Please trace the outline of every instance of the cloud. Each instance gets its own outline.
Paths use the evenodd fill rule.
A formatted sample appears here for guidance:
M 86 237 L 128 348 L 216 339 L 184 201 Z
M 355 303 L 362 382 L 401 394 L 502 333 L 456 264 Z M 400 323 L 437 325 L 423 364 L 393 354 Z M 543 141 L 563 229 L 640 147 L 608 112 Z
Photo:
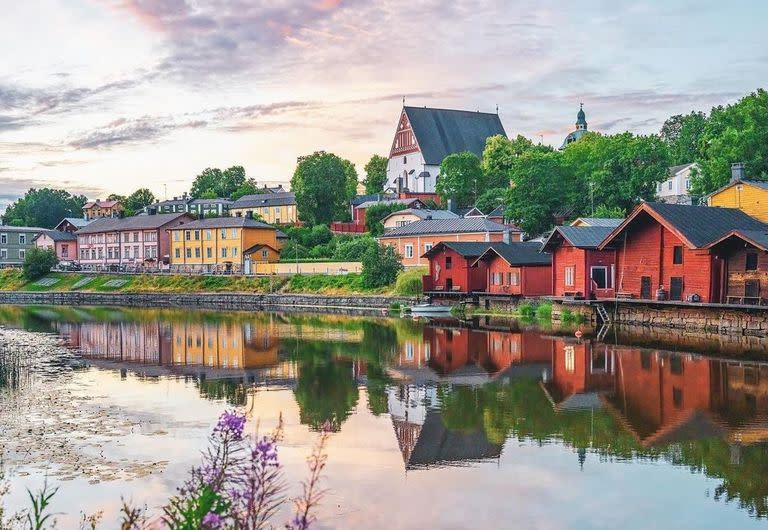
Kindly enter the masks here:
M 126 145 L 142 143 L 151 143 L 172 132 L 183 129 L 191 129 L 204 127 L 208 124 L 203 120 L 177 121 L 170 117 L 160 117 L 147 116 L 135 119 L 120 118 L 101 128 L 86 132 L 69 141 L 68 145 L 76 150 L 91 149 L 101 149 L 114 147 L 120 145 Z

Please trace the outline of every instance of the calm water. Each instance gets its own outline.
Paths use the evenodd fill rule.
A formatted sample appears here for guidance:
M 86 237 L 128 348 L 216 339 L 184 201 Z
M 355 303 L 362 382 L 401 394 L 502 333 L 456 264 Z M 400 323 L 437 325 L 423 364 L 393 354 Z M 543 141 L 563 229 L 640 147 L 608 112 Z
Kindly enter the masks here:
M 61 487 L 53 506 L 63 529 L 76 527 L 81 513 L 103 511 L 110 529 L 122 496 L 156 511 L 197 461 L 211 426 L 224 408 L 239 407 L 249 413 L 251 429 L 271 430 L 282 414 L 286 438 L 279 454 L 293 485 L 305 475 L 305 458 L 326 419 L 333 427 L 319 528 L 413 529 L 504 528 L 547 529 L 627 528 L 723 529 L 765 527 L 768 511 L 768 365 L 760 362 L 768 347 L 756 339 L 726 340 L 649 330 L 610 330 L 605 338 L 575 339 L 572 332 L 540 331 L 506 321 L 483 320 L 469 324 L 329 316 L 106 309 L 20 308 L 0 306 L 0 438 L 11 492 L 4 501 L 11 510 L 25 505 L 25 488 L 38 488 L 45 479 Z

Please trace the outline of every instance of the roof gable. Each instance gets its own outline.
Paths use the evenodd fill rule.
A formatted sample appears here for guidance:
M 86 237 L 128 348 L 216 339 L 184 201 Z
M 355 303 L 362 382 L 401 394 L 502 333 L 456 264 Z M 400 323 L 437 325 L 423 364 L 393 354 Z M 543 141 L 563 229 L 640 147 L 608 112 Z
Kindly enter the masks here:
M 153 230 L 161 228 L 165 225 L 180 219 L 194 220 L 192 216 L 186 213 L 173 213 L 169 214 L 144 215 L 122 218 L 105 217 L 94 220 L 86 226 L 77 231 L 76 236 L 95 233 L 120 231 L 129 230 Z
M 486 242 L 452 242 L 444 241 L 439 243 L 426 252 L 422 257 L 429 257 L 441 251 L 446 248 L 451 250 L 463 257 L 471 259 L 476 258 L 484 254 L 494 243 Z
M 768 181 L 746 180 L 733 180 L 721 187 L 707 195 L 706 198 L 710 198 L 729 189 L 735 185 L 745 185 L 764 191 L 768 191 Z
M 507 135 L 498 115 L 494 114 L 459 110 L 439 109 L 415 107 L 404 107 L 404 111 L 408 119 L 418 146 L 424 158 L 425 163 L 429 165 L 439 165 L 445 157 L 451 154 L 469 151 L 480 157 L 484 149 L 487 138 L 496 135 Z
M 688 248 L 706 248 L 708 244 L 735 229 L 760 231 L 768 229 L 768 225 L 751 217 L 739 209 L 662 203 L 641 203 L 627 218 L 622 224 L 614 229 L 600 246 L 604 248 L 637 219 L 640 214 L 646 214 L 675 234 Z
M 503 243 L 492 244 L 476 261 L 485 260 L 490 261 L 496 258 L 502 259 L 510 266 L 541 266 L 551 265 L 551 254 L 540 252 L 542 245 L 538 243 L 524 242 L 514 242 L 509 244 Z
M 483 218 L 457 218 L 453 219 L 436 219 L 415 221 L 406 225 L 389 230 L 379 237 L 383 238 L 431 234 L 476 233 L 497 233 L 509 231 L 517 231 L 514 227 L 510 227 L 493 222 Z
M 611 227 L 595 226 L 557 226 L 546 239 L 540 250 L 545 250 L 550 249 L 558 243 L 558 236 L 569 243 L 576 248 L 585 249 L 597 249 L 605 239 L 612 231 Z

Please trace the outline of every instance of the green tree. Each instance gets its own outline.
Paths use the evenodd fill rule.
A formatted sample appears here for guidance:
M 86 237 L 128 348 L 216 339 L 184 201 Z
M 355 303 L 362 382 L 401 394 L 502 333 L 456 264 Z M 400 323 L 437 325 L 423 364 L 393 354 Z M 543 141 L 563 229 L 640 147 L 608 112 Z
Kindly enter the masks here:
M 58 259 L 54 250 L 34 247 L 27 250 L 23 266 L 23 276 L 29 281 L 33 281 L 49 273 L 52 268 L 58 264 Z
M 369 236 L 355 236 L 339 241 L 332 256 L 334 260 L 343 261 L 360 261 L 369 250 L 378 244 L 374 238 Z
M 383 191 L 387 180 L 386 170 L 387 168 L 388 159 L 382 156 L 374 154 L 364 167 L 365 173 L 366 175 L 364 180 L 365 190 L 367 194 L 375 194 Z
M 246 182 L 245 169 L 241 166 L 233 166 L 224 170 L 217 168 L 207 168 L 196 177 L 193 183 L 190 193 L 193 198 L 229 198 Z
M 346 221 L 351 219 L 349 210 L 346 206 L 357 194 L 357 189 L 359 184 L 357 172 L 353 163 L 343 158 L 342 162 L 344 166 L 346 184 L 345 187 L 345 207 L 341 216 L 337 217 L 338 220 Z
M 366 252 L 362 260 L 362 273 L 361 273 L 363 285 L 368 288 L 375 288 L 388 286 L 395 282 L 398 275 L 404 268 L 401 262 L 401 256 L 397 253 L 393 247 L 386 245 L 377 245 Z
M 512 184 L 507 193 L 505 216 L 518 224 L 529 234 L 536 235 L 548 230 L 553 225 L 553 214 L 566 208 L 572 204 L 573 189 L 578 187 L 573 181 L 573 173 L 566 168 L 561 152 L 543 152 L 531 150 L 516 159 L 512 169 Z
M 503 203 L 507 193 L 509 186 L 502 188 L 492 188 L 485 191 L 479 196 L 474 205 L 481 211 L 487 214 Z
M 510 172 L 517 157 L 530 150 L 538 150 L 544 152 L 552 151 L 551 147 L 543 145 L 536 145 L 521 134 L 512 140 L 502 135 L 495 135 L 487 139 L 482 158 L 482 167 L 484 178 L 482 185 L 482 189 L 507 188 L 510 184 Z
M 604 205 L 600 203 L 595 209 L 593 216 L 599 218 L 623 219 L 626 215 L 626 212 L 620 208 L 616 207 L 611 208 Z
M 702 195 L 709 193 L 726 184 L 730 178 L 730 165 L 735 162 L 745 162 L 748 177 L 757 180 L 768 180 L 768 92 L 762 88 L 731 105 L 712 109 L 701 139 L 702 155 L 699 161 L 700 173 L 694 176 L 692 186 L 692 193 Z
M 441 163 L 439 176 L 436 187 L 436 191 L 439 195 L 443 204 L 447 204 L 448 199 L 452 200 L 457 207 L 468 207 L 473 205 L 483 188 L 483 172 L 480 160 L 476 155 L 470 152 L 464 152 L 448 155 Z
M 71 195 L 68 191 L 48 188 L 36 189 L 32 188 L 22 197 L 8 207 L 2 217 L 4 223 L 15 226 L 31 226 L 45 228 L 53 228 L 65 217 L 82 217 L 82 207 L 87 201 L 86 197 L 79 195 Z
M 258 194 L 267 193 L 267 190 L 259 186 L 254 178 L 249 178 L 244 182 L 232 193 L 230 197 L 233 201 L 238 199 L 246 195 L 251 195 Z
M 122 203 L 127 215 L 134 215 L 142 211 L 143 208 L 155 202 L 155 196 L 148 188 L 140 188 L 127 197 L 122 200 Z
M 660 134 L 661 139 L 666 143 L 669 149 L 671 165 L 687 164 L 702 159 L 702 138 L 707 122 L 707 116 L 702 112 L 692 112 L 686 115 L 675 115 L 669 118 L 664 122 Z
M 401 203 L 379 203 L 368 207 L 365 211 L 365 218 L 366 230 L 373 236 L 377 236 L 384 233 L 384 227 L 382 223 L 383 219 L 392 213 L 406 209 L 405 205 Z
M 291 180 L 291 189 L 295 194 L 300 220 L 310 225 L 327 224 L 335 220 L 349 216 L 347 210 L 350 176 L 349 167 L 344 160 L 334 154 L 318 151 L 310 155 L 299 158 L 298 164 Z

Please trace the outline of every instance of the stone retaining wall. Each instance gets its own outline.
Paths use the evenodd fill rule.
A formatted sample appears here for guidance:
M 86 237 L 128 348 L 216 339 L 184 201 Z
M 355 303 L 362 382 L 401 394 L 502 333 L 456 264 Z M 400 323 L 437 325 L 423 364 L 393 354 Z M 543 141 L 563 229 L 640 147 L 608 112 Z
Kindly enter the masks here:
M 336 296 L 293 294 L 212 293 L 106 293 L 67 291 L 55 292 L 34 292 L 0 291 L 0 304 L 25 305 L 113 306 L 194 308 L 224 310 L 261 310 L 266 309 L 327 311 L 340 309 L 379 313 L 394 303 L 413 305 L 415 300 L 405 297 L 367 296 Z

